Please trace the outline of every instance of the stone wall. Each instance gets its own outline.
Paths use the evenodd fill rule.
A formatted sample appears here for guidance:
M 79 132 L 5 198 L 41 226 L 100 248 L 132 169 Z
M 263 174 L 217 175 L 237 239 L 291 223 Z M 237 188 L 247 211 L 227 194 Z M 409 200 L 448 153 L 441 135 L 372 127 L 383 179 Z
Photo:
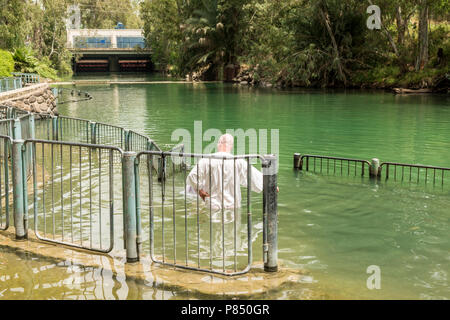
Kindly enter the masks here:
M 58 115 L 57 108 L 56 99 L 51 90 L 48 84 L 44 83 L 45 84 L 38 84 L 32 85 L 19 89 L 0 93 L 0 105 L 15 107 L 19 109 L 36 113 L 43 113 L 55 115 Z

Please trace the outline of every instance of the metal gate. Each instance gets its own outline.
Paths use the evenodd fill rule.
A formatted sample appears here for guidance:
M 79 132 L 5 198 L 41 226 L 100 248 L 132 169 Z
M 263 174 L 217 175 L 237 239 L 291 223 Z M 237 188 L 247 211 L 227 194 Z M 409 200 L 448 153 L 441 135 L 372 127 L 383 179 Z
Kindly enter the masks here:
M 244 274 L 250 270 L 253 258 L 252 249 L 253 238 L 252 229 L 252 201 L 254 197 L 248 187 L 255 185 L 254 179 L 260 183 L 260 191 L 267 191 L 274 182 L 261 177 L 252 177 L 256 170 L 250 163 L 255 160 L 260 162 L 263 167 L 269 167 L 270 162 L 275 165 L 274 158 L 267 159 L 258 155 L 224 156 L 175 152 L 144 151 L 137 154 L 135 163 L 136 181 L 136 201 L 138 226 L 144 217 L 148 217 L 149 223 L 145 231 L 148 235 L 149 253 L 152 261 L 163 265 L 230 276 Z M 206 192 L 214 199 L 222 199 L 220 204 L 202 200 L 199 194 L 199 177 L 195 186 L 195 195 L 188 195 L 188 165 L 189 161 L 194 161 L 191 172 L 203 172 L 203 179 L 208 185 Z M 267 215 L 263 217 L 264 226 L 263 235 L 265 263 L 268 262 L 267 254 L 269 250 L 267 242 L 268 227 L 267 216 L 268 192 L 264 192 L 261 211 Z M 154 170 L 153 162 L 163 162 L 163 178 L 160 184 L 156 184 L 155 179 L 158 175 Z M 233 207 L 228 207 L 224 202 L 227 195 L 224 183 L 232 188 Z M 241 208 L 240 197 L 240 185 L 247 186 Z M 138 230 L 139 249 L 142 245 L 144 236 L 142 230 Z M 218 190 L 211 189 L 213 179 L 217 180 L 220 176 L 220 182 L 215 184 Z M 246 177 L 241 176 L 241 172 L 246 172 Z
M 115 171 L 121 167 L 114 163 L 114 158 L 121 156 L 122 150 L 118 147 L 40 140 L 25 140 L 25 151 L 31 149 L 33 153 L 32 162 L 33 166 L 32 171 L 33 180 L 31 193 L 35 235 L 41 240 L 52 242 L 99 252 L 110 252 L 114 245 L 114 207 Z

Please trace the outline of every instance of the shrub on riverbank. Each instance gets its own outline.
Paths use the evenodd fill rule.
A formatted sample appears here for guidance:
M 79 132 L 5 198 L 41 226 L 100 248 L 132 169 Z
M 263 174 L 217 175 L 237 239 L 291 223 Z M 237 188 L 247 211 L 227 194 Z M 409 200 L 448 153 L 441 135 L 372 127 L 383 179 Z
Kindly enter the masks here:
M 3 77 L 9 77 L 14 70 L 14 62 L 12 54 L 9 52 L 4 50 L 0 50 L 0 78 Z
M 372 69 L 360 71 L 354 74 L 352 78 L 353 85 L 359 87 L 382 88 L 389 88 L 398 87 L 419 89 L 420 88 L 433 88 L 441 78 L 446 76 L 450 71 L 448 67 L 443 69 L 433 68 L 428 68 L 418 71 L 411 71 L 401 72 L 401 69 L 397 66 L 380 66 Z
M 51 67 L 51 61 L 45 57 L 39 60 L 35 57 L 35 53 L 30 49 L 26 47 L 16 48 L 13 56 L 14 60 L 14 67 L 17 72 L 30 73 L 38 73 L 41 77 L 56 80 L 60 80 L 55 69 Z

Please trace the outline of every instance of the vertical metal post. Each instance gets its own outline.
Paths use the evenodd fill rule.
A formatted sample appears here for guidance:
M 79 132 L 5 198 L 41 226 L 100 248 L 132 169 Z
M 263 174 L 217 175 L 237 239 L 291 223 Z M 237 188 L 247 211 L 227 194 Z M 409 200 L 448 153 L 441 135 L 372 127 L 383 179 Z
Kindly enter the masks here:
M 137 248 L 138 258 L 142 249 L 142 230 L 141 217 L 140 196 L 140 181 L 139 164 L 139 160 L 137 157 L 134 162 L 134 166 L 135 186 L 135 191 L 136 197 L 135 195 L 136 203 L 136 230 L 137 234 L 136 238 Z
M 31 139 L 35 139 L 35 118 L 34 114 L 30 114 L 29 119 L 29 125 L 30 135 Z
M 263 164 L 263 201 L 263 231 L 265 235 L 264 238 L 263 250 L 264 258 L 264 270 L 267 272 L 274 272 L 278 271 L 278 226 L 277 197 L 277 159 L 275 155 L 264 155 L 265 161 Z
M 91 144 L 96 144 L 96 123 L 91 121 L 89 122 L 90 130 L 91 140 Z
M 58 117 L 52 117 L 52 140 L 58 141 Z
M 12 146 L 12 157 L 13 179 L 14 219 L 14 223 L 16 235 L 16 240 L 22 240 L 27 239 L 27 230 L 25 227 L 25 214 L 24 191 L 24 172 L 22 150 L 25 141 L 21 139 L 21 129 L 20 120 L 16 119 L 14 122 L 14 138 Z
M 28 133 L 28 137 L 30 137 L 30 139 L 35 139 L 35 118 L 34 114 L 29 114 L 28 121 L 28 128 L 29 132 Z M 31 166 L 33 151 L 33 145 L 31 144 L 30 143 L 28 148 L 27 162 L 27 166 L 25 169 L 25 170 L 28 174 L 29 170 L 28 166 Z
M 138 240 L 137 238 L 138 234 L 136 208 L 136 183 L 134 169 L 136 154 L 135 152 L 124 152 L 122 159 L 123 189 L 123 216 L 125 228 L 125 242 L 127 262 L 135 262 L 139 261 L 138 246 Z
M 165 169 L 166 161 L 165 157 L 163 157 L 161 156 L 158 160 L 158 182 L 165 180 Z
M 129 134 L 129 130 L 124 130 L 124 134 L 125 146 L 125 151 L 130 151 Z
M 298 170 L 302 170 L 301 154 L 297 153 L 295 153 L 294 156 L 294 160 L 293 165 L 294 169 Z
M 12 130 L 12 134 L 13 140 L 22 140 L 21 123 L 19 119 L 15 119 L 13 122 Z
M 370 173 L 370 177 L 377 177 L 379 174 L 380 163 L 379 159 L 375 158 L 374 157 L 371 161 L 370 170 L 369 175 Z

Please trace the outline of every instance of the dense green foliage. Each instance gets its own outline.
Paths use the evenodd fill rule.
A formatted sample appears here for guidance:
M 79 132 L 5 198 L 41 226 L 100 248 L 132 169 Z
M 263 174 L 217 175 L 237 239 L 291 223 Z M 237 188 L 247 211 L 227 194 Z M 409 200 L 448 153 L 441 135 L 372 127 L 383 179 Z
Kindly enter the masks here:
M 141 28 L 141 23 L 139 15 L 139 11 L 138 2 L 135 0 L 73 0 L 67 0 L 65 3 L 76 4 L 80 7 L 82 24 L 82 28 L 95 29 L 111 29 L 115 27 L 118 22 L 122 22 L 128 29 Z
M 66 48 L 66 22 L 69 5 L 77 4 L 81 10 L 82 28 L 113 28 L 120 21 L 128 28 L 144 28 L 144 34 L 152 51 L 152 58 L 158 69 L 178 77 L 192 76 L 203 79 L 242 80 L 243 74 L 250 83 L 273 84 L 281 86 L 377 86 L 382 87 L 398 85 L 431 86 L 435 79 L 449 73 L 450 38 L 449 36 L 449 0 L 379 0 L 375 1 L 347 0 L 30 0 L 0 0 L 0 48 L 14 54 L 15 70 L 39 72 L 41 76 L 53 78 L 71 73 L 71 54 Z M 366 23 L 371 14 L 367 9 L 373 3 L 381 8 L 381 29 L 369 29 Z
M 204 79 L 230 79 L 222 72 L 228 68 L 239 67 L 248 71 L 254 83 L 270 83 L 282 86 L 298 85 L 303 86 L 360 86 L 371 85 L 384 87 L 399 84 L 405 85 L 419 83 L 421 78 L 438 76 L 449 72 L 448 58 L 450 49 L 448 20 L 449 16 L 448 0 L 409 0 L 393 1 L 387 0 L 373 1 L 381 10 L 381 29 L 369 29 L 365 23 L 371 14 L 366 12 L 372 1 L 347 0 L 236 0 L 144 0 L 141 6 L 141 15 L 147 40 L 154 52 L 154 59 L 160 68 L 177 76 L 201 72 Z
M 12 54 L 9 52 L 4 50 L 0 50 L 0 78 L 3 77 L 9 77 L 14 70 L 14 62 Z
M 31 0 L 0 0 L 0 48 L 8 51 L 13 54 L 15 63 L 14 70 L 21 72 L 38 72 L 42 77 L 54 79 L 71 74 L 71 63 L 72 55 L 66 48 L 67 39 L 66 26 L 66 20 L 68 16 L 68 6 L 76 4 L 81 8 L 82 27 L 91 28 L 114 28 L 119 21 L 123 23 L 129 28 L 139 28 L 141 23 L 139 16 L 137 0 L 41 0 L 37 1 Z M 7 67 L 0 66 L 0 71 Z

